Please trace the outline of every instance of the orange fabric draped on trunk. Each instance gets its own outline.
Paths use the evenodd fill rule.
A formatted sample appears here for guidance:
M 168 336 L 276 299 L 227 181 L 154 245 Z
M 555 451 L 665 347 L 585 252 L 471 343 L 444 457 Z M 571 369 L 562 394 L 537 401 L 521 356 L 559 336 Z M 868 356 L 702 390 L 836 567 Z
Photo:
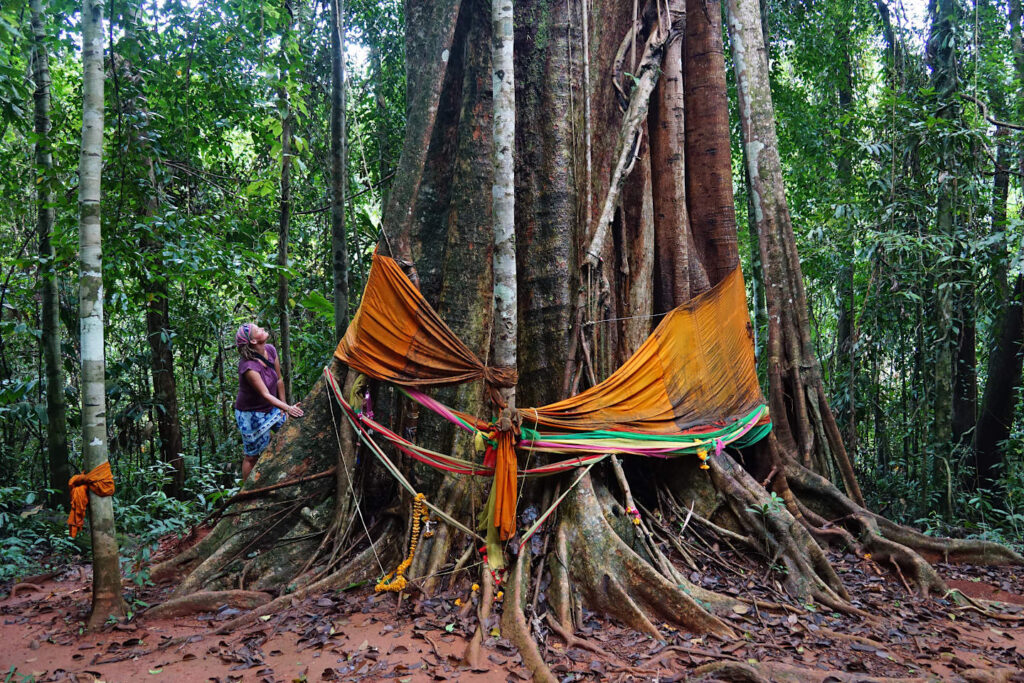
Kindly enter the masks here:
M 515 454 L 515 443 L 514 434 L 510 431 L 498 432 L 494 477 L 492 485 L 496 490 L 495 495 L 494 523 L 498 530 L 500 539 L 506 540 L 514 534 L 515 530 L 517 497 L 516 493 L 517 473 L 517 462 Z
M 115 488 L 109 461 L 106 461 L 88 473 L 75 475 L 69 481 L 71 499 L 68 523 L 71 537 L 75 537 L 84 525 L 85 512 L 89 501 L 88 494 L 90 490 L 97 495 L 107 497 L 114 495 Z
M 515 386 L 516 369 L 485 366 L 439 317 L 393 259 L 375 253 L 361 303 L 335 353 L 336 357 L 350 367 L 373 378 L 409 386 L 439 385 L 460 383 L 483 378 L 490 389 Z
M 672 435 L 697 426 L 721 425 L 747 414 L 764 402 L 754 363 L 753 340 L 742 273 L 738 267 L 713 288 L 670 311 L 638 350 L 617 370 L 601 383 L 577 395 L 543 407 L 519 409 L 525 425 L 532 422 L 556 431 L 612 430 Z
M 739 418 L 765 403 L 756 375 L 751 328 L 742 273 L 738 267 L 713 288 L 670 312 L 629 360 L 606 380 L 578 395 L 546 406 L 518 409 L 524 426 L 542 426 L 556 432 L 609 430 L 650 434 L 677 435 L 694 428 L 721 426 Z M 515 384 L 514 369 L 487 368 L 454 334 L 411 283 L 394 260 L 376 253 L 360 307 L 334 355 L 344 364 L 375 379 L 413 386 L 452 384 L 483 378 L 491 389 Z M 505 540 L 515 530 L 515 457 L 512 433 L 499 432 L 495 481 L 495 522 Z M 470 423 L 480 423 L 467 414 Z

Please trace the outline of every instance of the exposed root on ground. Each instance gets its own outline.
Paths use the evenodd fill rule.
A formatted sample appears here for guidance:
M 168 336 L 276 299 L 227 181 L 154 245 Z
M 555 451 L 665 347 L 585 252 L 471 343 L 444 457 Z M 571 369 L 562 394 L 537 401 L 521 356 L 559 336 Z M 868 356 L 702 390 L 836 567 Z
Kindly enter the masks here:
M 585 608 L 597 611 L 661 641 L 663 624 L 729 639 L 736 634 L 723 618 L 755 607 L 799 612 L 780 595 L 778 603 L 717 594 L 687 578 L 705 566 L 749 581 L 749 571 L 721 555 L 720 545 L 740 555 L 763 555 L 768 567 L 759 581 L 802 602 L 809 599 L 835 610 L 868 617 L 850 603 L 850 597 L 822 548 L 829 543 L 872 559 L 901 578 L 908 590 L 950 596 L 929 560 L 1022 564 L 1021 556 L 992 543 L 932 538 L 895 524 L 857 505 L 826 479 L 781 456 L 756 478 L 727 454 L 710 458 L 708 476 L 679 462 L 669 471 L 700 486 L 675 490 L 662 479 L 645 489 L 628 480 L 629 466 L 593 470 L 568 493 L 545 528 L 543 545 L 527 544 L 511 566 L 504 588 L 505 602 L 494 602 L 495 585 L 487 568 L 480 573 L 480 592 L 474 593 L 478 624 L 463 657 L 473 667 L 484 662 L 483 645 L 497 624 L 495 605 L 502 605 L 501 633 L 517 646 L 525 664 L 538 680 L 555 680 L 537 644 L 549 627 L 568 645 L 609 657 L 600 647 L 576 636 Z M 239 495 L 206 538 L 151 569 L 154 580 L 182 577 L 172 599 L 147 613 L 156 617 L 217 609 L 224 604 L 251 611 L 217 628 L 227 634 L 313 594 L 374 580 L 398 564 L 408 543 L 407 508 L 372 468 L 368 456 L 357 468 L 354 457 L 338 456 L 339 431 L 321 384 L 307 401 L 307 419 L 290 422 L 258 464 L 250 489 L 262 489 L 259 495 Z M 408 575 L 411 588 L 427 595 L 465 580 L 460 570 L 474 567 L 475 543 L 441 521 L 425 529 Z M 476 479 L 450 476 L 416 483 L 432 493 L 432 502 L 460 520 L 472 519 L 481 496 Z M 771 679 L 768 669 L 729 659 L 697 670 L 718 679 L 755 680 Z M 959 597 L 951 595 L 964 608 L 1016 622 L 1017 616 L 995 614 L 998 607 Z M 544 510 L 557 493 L 552 485 L 536 494 L 533 502 Z M 676 495 L 688 495 L 700 503 L 683 505 Z M 643 516 L 626 514 L 630 506 L 643 511 Z M 338 514 L 339 506 L 349 510 L 347 520 Z
M 366 548 L 337 571 L 326 577 L 297 589 L 293 592 L 284 594 L 254 610 L 225 623 L 215 631 L 219 634 L 227 634 L 256 621 L 259 617 L 270 615 L 283 609 L 291 604 L 292 600 L 300 600 L 312 594 L 343 588 L 347 585 L 370 581 L 379 574 L 380 561 L 388 565 L 398 561 L 400 550 L 396 542 L 386 542 Z M 397 539 L 390 532 L 390 524 L 386 524 L 382 538 Z
M 143 615 L 147 618 L 163 618 L 176 617 L 205 612 L 213 612 L 224 606 L 240 609 L 249 610 L 254 609 L 271 601 L 272 596 L 264 592 L 240 590 L 225 590 L 223 591 L 200 591 L 186 595 L 172 598 L 147 610 Z
M 489 630 L 492 619 L 492 606 L 494 598 L 494 582 L 488 568 L 484 565 L 480 572 L 480 581 L 481 589 L 477 609 L 478 626 L 476 630 L 468 643 L 462 660 L 471 667 L 479 667 L 482 663 L 482 644 L 485 636 L 485 632 Z
M 1024 558 L 1008 548 L 991 542 L 930 537 L 892 522 L 856 504 L 827 479 L 793 462 L 787 462 L 784 468 L 785 481 L 798 497 L 807 523 L 815 527 L 818 537 L 836 537 L 851 551 L 871 559 L 898 574 L 905 583 L 911 584 L 923 594 L 941 595 L 947 593 L 947 587 L 932 565 L 930 561 L 965 562 L 984 564 L 1024 564 Z
M 529 552 L 523 552 L 511 566 L 508 576 L 502 623 L 502 631 L 505 637 L 518 648 L 524 664 L 533 674 L 534 680 L 540 683 L 553 683 L 557 680 L 542 657 L 523 610 L 526 601 L 529 572 Z
M 560 621 L 567 630 L 573 625 L 566 618 L 567 606 L 571 604 L 570 590 L 580 592 L 588 605 L 660 640 L 662 636 L 654 622 L 665 622 L 683 627 L 694 632 L 711 633 L 724 637 L 734 637 L 734 632 L 712 612 L 722 614 L 734 604 L 734 600 L 705 591 L 687 582 L 678 586 L 657 571 L 650 562 L 625 543 L 608 521 L 611 512 L 602 506 L 591 478 L 585 477 L 561 505 L 553 569 L 553 580 L 549 594 L 562 590 L 565 594 L 551 597 Z M 623 525 L 631 524 L 621 518 Z
M 849 596 L 824 552 L 807 531 L 777 498 L 772 498 L 762 486 L 727 454 L 709 459 L 711 476 L 716 487 L 724 496 L 734 515 L 752 538 L 759 538 L 764 545 L 770 564 L 780 563 L 784 567 L 783 582 L 791 595 L 800 598 L 813 598 L 835 610 L 866 615 L 849 604 Z
M 696 668 L 692 672 L 696 681 L 706 680 L 713 681 L 730 681 L 756 683 L 770 683 L 771 679 L 761 675 L 755 666 L 733 661 L 724 661 L 706 664 Z

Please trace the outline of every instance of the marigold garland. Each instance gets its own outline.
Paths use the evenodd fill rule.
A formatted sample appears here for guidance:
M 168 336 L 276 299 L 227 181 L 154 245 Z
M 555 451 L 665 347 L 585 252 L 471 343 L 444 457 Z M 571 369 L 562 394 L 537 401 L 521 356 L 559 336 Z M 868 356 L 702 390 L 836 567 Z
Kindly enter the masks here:
M 375 586 L 375 592 L 399 592 L 405 589 L 407 585 L 407 580 L 404 573 L 411 565 L 417 547 L 421 522 L 428 522 L 429 516 L 425 503 L 425 497 L 424 493 L 418 493 L 414 499 L 412 513 L 412 530 L 408 555 L 396 569 L 382 578 Z

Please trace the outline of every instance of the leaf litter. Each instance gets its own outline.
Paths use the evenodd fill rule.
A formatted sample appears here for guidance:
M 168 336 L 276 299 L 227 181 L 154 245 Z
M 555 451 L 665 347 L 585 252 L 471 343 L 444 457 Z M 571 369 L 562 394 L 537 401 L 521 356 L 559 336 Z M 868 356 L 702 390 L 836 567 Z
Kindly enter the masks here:
M 369 588 L 311 596 L 228 636 L 212 636 L 212 629 L 241 612 L 227 606 L 211 613 L 165 620 L 139 620 L 109 626 L 93 634 L 79 632 L 89 607 L 88 572 L 73 568 L 42 583 L 40 592 L 22 593 L 0 604 L 1 671 L 34 677 L 36 681 L 93 680 L 316 681 L 518 681 L 532 678 L 514 646 L 502 637 L 499 618 L 486 626 L 483 665 L 471 669 L 461 658 L 477 627 L 476 610 L 454 605 L 471 593 L 466 579 L 444 593 L 428 598 L 414 592 L 397 604 L 394 596 L 375 595 Z M 691 680 L 697 667 L 726 663 L 749 667 L 768 680 L 852 681 L 876 678 L 1024 681 L 1024 622 L 1002 620 L 962 608 L 950 598 L 914 596 L 871 560 L 833 552 L 832 560 L 856 605 L 873 616 L 869 619 L 835 613 L 821 606 L 797 604 L 779 592 L 755 560 L 722 552 L 734 569 L 727 573 L 710 564 L 693 573 L 699 583 L 746 601 L 724 616 L 738 634 L 730 641 L 685 632 L 669 624 L 659 624 L 660 641 L 585 610 L 574 637 L 596 646 L 596 651 L 567 642 L 545 625 L 546 602 L 542 599 L 528 616 L 545 661 L 558 680 Z M 975 599 L 1006 601 L 1006 614 L 1024 613 L 1024 568 L 937 564 L 950 586 Z M 133 598 L 153 605 L 167 598 L 171 585 L 142 588 Z

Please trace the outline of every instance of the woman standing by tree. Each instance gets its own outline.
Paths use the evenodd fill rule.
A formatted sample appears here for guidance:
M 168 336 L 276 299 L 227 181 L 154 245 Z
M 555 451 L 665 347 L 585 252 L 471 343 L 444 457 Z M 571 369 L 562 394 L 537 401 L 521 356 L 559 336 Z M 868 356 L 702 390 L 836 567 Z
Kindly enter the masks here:
M 259 457 L 269 444 L 271 431 L 277 431 L 289 415 L 297 418 L 304 414 L 299 404 L 289 405 L 286 401 L 285 385 L 276 348 L 267 342 L 269 332 L 253 323 L 246 323 L 240 326 L 236 334 L 236 345 L 240 354 L 239 371 L 239 388 L 235 405 L 236 422 L 241 433 L 243 442 L 242 480 L 246 480 Z

